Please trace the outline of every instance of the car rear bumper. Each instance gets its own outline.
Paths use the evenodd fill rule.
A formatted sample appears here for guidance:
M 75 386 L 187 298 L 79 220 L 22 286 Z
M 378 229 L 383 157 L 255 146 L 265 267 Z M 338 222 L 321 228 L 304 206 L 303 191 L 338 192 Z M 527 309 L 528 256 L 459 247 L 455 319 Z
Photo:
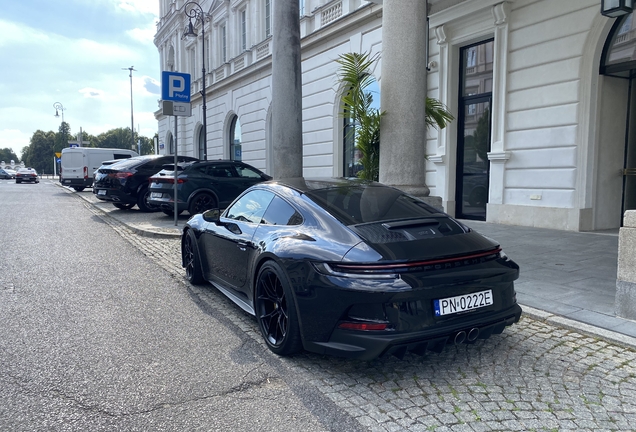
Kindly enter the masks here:
M 74 179 L 74 178 L 63 178 L 59 181 L 63 186 L 76 187 L 91 187 L 93 183 L 93 179 L 82 179 L 78 178 Z
M 390 333 L 353 331 L 338 329 L 334 330 L 328 342 L 305 342 L 305 349 L 312 352 L 362 360 L 370 360 L 381 356 L 394 355 L 402 359 L 409 351 L 422 356 L 428 351 L 440 353 L 445 346 L 451 344 L 472 343 L 480 339 L 488 339 L 491 335 L 502 333 L 505 328 L 519 321 L 522 311 L 518 303 L 505 310 L 485 316 L 477 316 L 472 320 L 468 320 L 448 326 L 415 332 L 395 334 Z
M 137 200 L 136 198 L 129 195 L 123 194 L 115 190 L 110 189 L 106 189 L 93 186 L 93 193 L 97 199 L 101 200 L 115 203 L 130 204 L 136 204 Z

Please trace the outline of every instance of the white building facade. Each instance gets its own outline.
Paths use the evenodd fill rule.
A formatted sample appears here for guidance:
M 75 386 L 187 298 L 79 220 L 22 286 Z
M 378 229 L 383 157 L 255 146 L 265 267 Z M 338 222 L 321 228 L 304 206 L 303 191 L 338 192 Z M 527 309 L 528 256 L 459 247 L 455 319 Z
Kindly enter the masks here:
M 425 160 L 404 160 L 426 171 L 426 184 L 451 216 L 492 222 L 580 231 L 619 228 L 624 210 L 636 208 L 636 87 L 634 83 L 636 36 L 630 15 L 614 19 L 600 15 L 600 0 L 429 0 L 429 45 L 414 55 L 428 55 L 429 70 L 420 75 L 427 83 L 428 95 L 445 103 L 456 118 L 445 130 L 432 130 L 421 140 L 428 150 Z M 160 14 L 155 41 L 161 57 L 161 70 L 192 74 L 192 117 L 163 116 L 158 109 L 160 154 L 177 153 L 211 159 L 240 159 L 273 175 L 271 161 L 271 69 L 272 0 L 201 0 L 199 4 L 205 13 L 205 50 L 198 21 L 198 38 L 190 40 L 181 38 L 188 21 L 183 0 L 160 0 Z M 303 173 L 307 177 L 346 176 L 357 159 L 342 130 L 346 120 L 339 115 L 342 92 L 336 76 L 338 55 L 350 52 L 381 53 L 372 73 L 380 85 L 392 77 L 381 77 L 383 8 L 391 7 L 391 1 L 337 0 L 300 0 L 303 107 Z M 207 137 L 203 137 L 202 68 L 206 70 Z

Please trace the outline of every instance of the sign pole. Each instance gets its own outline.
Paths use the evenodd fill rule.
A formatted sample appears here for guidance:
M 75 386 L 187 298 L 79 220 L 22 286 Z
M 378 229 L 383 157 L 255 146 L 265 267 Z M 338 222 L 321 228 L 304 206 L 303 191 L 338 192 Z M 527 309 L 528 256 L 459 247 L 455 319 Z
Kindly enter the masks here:
M 177 116 L 173 116 L 175 123 L 174 132 L 175 136 L 174 141 L 174 197 L 174 223 L 177 227 L 178 213 L 178 166 L 177 168 L 178 160 L 177 152 L 178 147 L 177 142 Z
M 187 74 L 169 71 L 162 71 L 162 111 L 163 115 L 172 116 L 175 122 L 174 131 L 174 223 L 176 227 L 178 223 L 178 155 L 177 135 L 178 131 L 177 124 L 177 120 L 178 116 L 191 116 L 191 105 L 190 101 L 191 97 L 190 93 L 191 89 L 191 75 Z

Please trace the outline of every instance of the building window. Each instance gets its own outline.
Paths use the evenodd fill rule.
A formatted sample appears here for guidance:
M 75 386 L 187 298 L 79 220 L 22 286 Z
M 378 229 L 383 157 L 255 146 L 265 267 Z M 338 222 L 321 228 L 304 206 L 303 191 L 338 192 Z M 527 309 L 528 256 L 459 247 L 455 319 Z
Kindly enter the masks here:
M 265 37 L 267 38 L 271 36 L 271 0 L 265 0 Z
M 247 47 L 247 27 L 246 16 L 246 12 L 247 11 L 243 10 L 240 15 L 241 23 L 241 51 L 246 51 Z
M 241 127 L 240 122 L 236 114 L 231 121 L 229 137 L 230 159 L 240 161 L 242 160 L 241 135 Z
M 299 14 L 301 17 L 304 16 L 305 12 L 305 0 L 299 0 Z
M 174 154 L 174 139 L 172 135 L 170 135 L 169 140 L 169 154 Z
M 224 24 L 221 28 L 221 59 L 222 63 L 226 63 L 227 61 L 227 46 L 226 31 L 226 27 Z

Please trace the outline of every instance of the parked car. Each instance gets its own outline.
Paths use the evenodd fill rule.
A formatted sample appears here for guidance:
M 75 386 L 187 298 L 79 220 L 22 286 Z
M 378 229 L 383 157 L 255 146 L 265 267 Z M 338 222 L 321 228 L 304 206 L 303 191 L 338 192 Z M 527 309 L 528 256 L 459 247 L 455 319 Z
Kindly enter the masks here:
M 161 170 L 163 165 L 174 161 L 174 155 L 148 155 L 132 157 L 105 167 L 100 167 L 95 175 L 93 187 L 93 192 L 99 200 L 112 202 L 114 206 L 120 209 L 129 209 L 136 205 L 144 212 L 158 211 L 157 207 L 150 205 L 147 201 L 149 196 L 148 183 L 149 177 Z M 186 156 L 179 156 L 179 161 L 195 161 L 199 159 Z
M 15 180 L 16 178 L 16 183 L 28 182 L 39 183 L 39 178 L 38 174 L 36 170 L 32 168 L 21 168 L 17 170 Z
M 64 185 L 72 188 L 79 192 L 93 185 L 95 171 L 102 165 L 104 160 L 123 159 L 138 156 L 137 152 L 131 150 L 114 148 L 71 147 L 62 149 L 60 167 L 60 183 Z
M 440 352 L 448 344 L 470 343 L 499 333 L 519 320 L 522 311 L 516 300 L 514 282 L 519 276 L 519 266 L 506 256 L 498 243 L 481 235 L 444 213 L 397 189 L 377 183 L 350 179 L 310 179 L 298 178 L 260 183 L 248 189 L 223 212 L 215 208 L 194 216 L 184 225 L 181 244 L 182 262 L 188 279 L 193 285 L 209 281 L 244 310 L 255 315 L 262 335 L 270 350 L 280 355 L 290 355 L 302 350 L 367 360 L 390 353 L 402 358 L 408 351 L 421 354 L 429 350 Z
M 14 179 L 15 177 L 16 172 L 12 170 L 6 169 L 0 169 L 0 179 Z
M 228 160 L 188 162 L 178 164 L 177 189 L 177 209 L 178 215 L 186 210 L 192 215 L 199 213 L 212 208 L 225 208 L 241 193 L 252 185 L 271 179 L 271 177 L 257 169 L 243 162 Z M 149 204 L 160 207 L 163 212 L 169 215 L 174 215 L 174 164 L 170 164 L 150 178 L 150 195 Z

